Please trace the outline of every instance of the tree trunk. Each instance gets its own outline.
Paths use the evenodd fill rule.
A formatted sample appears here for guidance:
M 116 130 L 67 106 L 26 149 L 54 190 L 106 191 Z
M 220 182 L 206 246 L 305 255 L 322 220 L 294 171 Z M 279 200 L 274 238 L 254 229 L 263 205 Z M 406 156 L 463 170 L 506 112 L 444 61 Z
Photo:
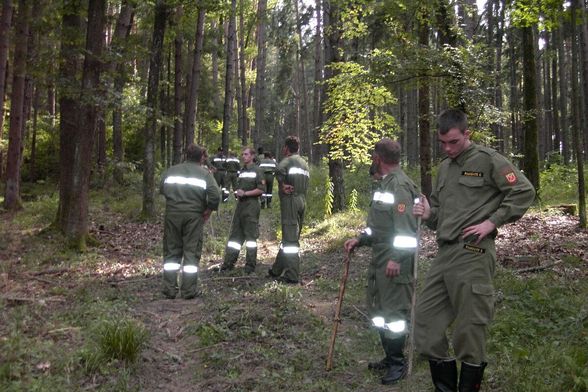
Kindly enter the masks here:
M 30 180 L 34 182 L 37 180 L 36 169 L 36 143 L 37 139 L 38 119 L 38 113 L 40 101 L 40 90 L 38 86 L 35 86 L 33 97 L 33 116 L 32 120 L 33 122 L 32 126 L 31 139 L 31 152 L 29 166 L 29 174 Z
M 29 30 L 29 23 L 32 9 L 28 0 L 20 0 L 16 17 L 16 28 L 14 61 L 10 116 L 9 141 L 8 145 L 6 179 L 4 206 L 7 210 L 19 210 L 22 206 L 20 194 L 22 147 L 22 131 L 24 124 L 24 110 L 26 66 L 27 50 Z
M 302 23 L 300 16 L 298 0 L 294 0 L 296 19 L 296 24 L 298 37 L 297 50 L 298 71 L 300 75 L 299 79 L 300 89 L 300 108 L 301 112 L 300 123 L 300 127 L 304 136 L 304 144 L 306 152 L 308 155 L 311 162 L 313 161 L 312 153 L 313 155 L 312 147 L 313 141 L 310 123 L 308 117 L 309 108 L 308 105 L 308 96 L 306 82 L 306 75 L 302 49 L 303 42 L 302 27 Z
M 147 97 L 147 102 L 148 112 L 145 127 L 143 170 L 143 199 L 142 216 L 148 218 L 152 218 L 155 214 L 154 194 L 155 186 L 155 134 L 157 125 L 158 111 L 158 98 L 160 71 L 162 66 L 162 52 L 168 9 L 167 5 L 165 0 L 157 0 L 155 7 L 155 15 L 150 57 Z
M 184 115 L 184 132 L 186 140 L 186 145 L 194 142 L 195 124 L 195 120 L 197 112 L 198 95 L 200 87 L 200 77 L 204 38 L 204 26 L 206 10 L 201 7 L 198 10 L 198 17 L 195 36 L 195 42 L 190 80 Z M 212 87 L 216 90 L 216 85 Z
M 223 112 L 222 143 L 222 148 L 227 153 L 229 145 L 229 136 L 233 106 L 233 96 L 234 88 L 233 84 L 234 70 L 234 53 L 236 29 L 236 22 L 235 17 L 237 0 L 231 0 L 231 11 L 230 13 L 226 47 L 227 52 L 226 57 L 225 84 L 225 92 Z
M 553 145 L 554 152 L 561 153 L 561 128 L 559 116 L 558 95 L 558 70 L 557 49 L 558 43 L 556 39 L 557 35 L 554 30 L 550 33 L 552 38 L 551 40 L 553 49 L 551 60 L 551 84 L 553 119 L 554 136 Z
M 257 47 L 258 51 L 256 61 L 256 66 L 257 70 L 256 74 L 255 91 L 254 95 L 255 99 L 255 127 L 252 132 L 253 142 L 254 146 L 260 146 L 262 142 L 260 135 L 267 133 L 264 116 L 265 100 L 265 94 L 266 90 L 265 81 L 266 49 L 266 39 L 265 34 L 266 24 L 267 0 L 259 0 L 258 4 L 257 15 L 258 24 L 257 27 Z
M 569 139 L 568 120 L 567 103 L 568 91 L 568 87 L 566 71 L 567 57 L 566 51 L 565 28 L 565 23 L 562 17 L 560 20 L 560 26 L 556 33 L 558 37 L 558 44 L 559 76 L 559 109 L 560 113 L 561 135 L 562 152 L 564 165 L 569 165 L 571 161 L 571 155 Z
M 419 139 L 421 188 L 421 192 L 428 197 L 431 195 L 432 189 L 431 137 L 430 124 L 430 79 L 420 74 L 418 88 L 418 107 Z M 429 28 L 426 15 L 421 15 L 420 23 L 418 27 L 418 38 L 420 48 L 424 49 L 429 46 Z M 421 11 L 426 13 L 426 10 Z
M 219 58 L 218 54 L 219 48 L 219 28 L 216 21 L 213 21 L 211 26 L 212 32 L 212 41 L 211 60 L 212 66 L 212 89 L 213 113 L 213 118 L 215 119 L 219 118 L 220 98 L 219 89 Z M 201 141 L 199 137 L 199 143 Z M 264 1 L 266 0 L 259 0 Z
M 313 106 L 313 140 L 318 140 L 319 131 L 322 124 L 321 95 L 321 89 L 323 74 L 322 48 L 321 19 L 321 6 L 322 0 L 316 0 L 316 10 L 315 15 L 316 19 L 315 34 L 314 40 L 315 38 L 314 81 Z M 317 166 L 320 162 L 320 148 L 313 143 L 312 147 L 313 151 L 312 156 L 312 162 Z
M 172 156 L 171 163 L 174 165 L 180 163 L 182 159 L 182 149 L 185 132 L 184 129 L 185 119 L 187 115 L 184 112 L 184 121 L 182 121 L 182 104 L 184 101 L 183 77 L 183 33 L 180 28 L 176 28 L 176 37 L 174 41 L 174 124 Z M 179 22 L 183 14 L 183 9 L 180 4 L 176 13 L 176 18 Z
M 0 141 L 3 137 L 4 111 L 4 102 L 6 91 L 6 74 L 9 49 L 9 39 L 13 8 L 12 7 L 12 0 L 3 0 L 2 13 L 0 20 Z M 0 155 L 0 179 L 3 179 L 2 172 L 3 164 L 2 155 Z M 0 154 L 2 152 L 0 148 Z
M 99 103 L 95 98 L 96 93 L 100 86 L 101 58 L 104 40 L 105 14 L 105 0 L 90 0 L 88 7 L 88 17 L 85 52 L 80 94 L 74 107 L 78 110 L 77 121 L 74 129 L 71 124 L 67 124 L 69 135 L 62 134 L 61 142 L 65 144 L 72 144 L 70 148 L 65 148 L 61 155 L 60 165 L 63 172 L 62 177 L 65 181 L 59 185 L 64 195 L 64 199 L 60 199 L 58 223 L 59 228 L 64 232 L 70 246 L 79 250 L 85 250 L 88 230 L 89 183 L 92 164 L 92 160 L 87 158 L 92 156 L 97 124 L 97 116 Z M 73 15 L 64 15 L 64 28 L 73 28 L 68 34 L 75 34 L 75 30 L 79 25 L 79 10 L 76 3 L 71 3 L 75 9 L 70 11 Z M 75 21 L 75 25 L 66 23 L 66 16 L 71 16 Z M 65 56 L 66 61 L 71 60 Z M 71 119 L 66 116 L 66 121 Z
M 416 109 L 418 105 L 418 96 L 417 91 L 412 85 L 406 87 L 406 134 L 407 142 L 406 155 L 409 167 L 418 167 L 419 161 L 419 143 L 418 120 L 417 110 Z
M 244 120 L 243 111 L 244 109 L 240 85 L 240 58 L 239 43 L 242 32 L 241 27 L 236 28 L 234 45 L 234 84 L 235 98 L 237 109 L 237 135 L 241 142 L 243 146 L 247 142 L 243 142 L 244 134 Z M 241 18 L 238 19 L 241 21 Z
M 538 109 L 537 100 L 537 87 L 535 59 L 535 48 L 532 27 L 522 27 L 522 34 L 523 66 L 523 103 L 524 151 L 523 168 L 527 177 L 538 192 L 540 188 L 539 177 L 538 144 L 538 134 L 537 113 Z
M 583 106 L 585 109 L 588 105 L 588 14 L 585 9 L 582 13 L 582 20 L 580 36 L 581 40 L 581 57 L 582 61 L 581 65 L 582 83 L 583 94 L 579 94 L 583 97 Z M 582 110 L 583 114 L 583 131 L 584 147 L 588 146 L 588 110 Z M 584 159 L 588 151 L 584 150 Z
M 111 53 L 116 54 L 117 60 L 113 61 L 111 65 L 111 69 L 114 78 L 113 87 L 114 93 L 112 119 L 113 135 L 113 152 L 114 164 L 113 177 L 116 182 L 120 184 L 124 184 L 124 172 L 122 165 L 124 158 L 122 127 L 122 96 L 127 77 L 126 76 L 126 65 L 124 59 L 121 59 L 124 51 L 123 43 L 128 39 L 133 22 L 134 11 L 134 7 L 128 0 L 124 0 L 121 5 L 121 9 L 119 15 L 111 43 L 110 48 Z
M 247 116 L 247 109 L 249 105 L 248 100 L 246 77 L 246 49 L 245 34 L 246 34 L 244 26 L 243 2 L 240 3 L 239 30 L 240 31 L 239 38 L 239 66 L 240 70 L 239 75 L 240 76 L 239 83 L 240 89 L 239 89 L 241 97 L 240 121 L 241 143 L 245 146 L 250 138 L 249 125 L 249 120 Z
M 571 0 L 571 5 L 570 9 L 571 15 L 571 51 L 572 55 L 571 62 L 571 89 L 573 121 L 572 131 L 578 175 L 578 192 L 579 202 L 578 206 L 579 216 L 579 224 L 580 228 L 587 228 L 586 209 L 586 195 L 584 171 L 583 150 L 583 141 L 581 135 L 581 121 L 580 117 L 583 110 L 579 106 L 579 90 L 578 81 L 579 79 L 578 66 L 579 61 L 578 56 L 580 49 L 578 42 L 578 29 L 576 24 L 578 5 L 578 0 Z
M 323 4 L 323 17 L 325 32 L 324 43 L 325 53 L 324 57 L 325 61 L 325 81 L 335 76 L 334 72 L 328 65 L 340 62 L 339 48 L 341 36 L 340 15 L 340 10 L 338 4 L 329 0 L 325 0 Z M 330 180 L 333 185 L 333 205 L 332 212 L 338 212 L 344 210 L 345 206 L 345 199 L 343 173 L 343 166 L 340 161 L 329 158 L 329 174 Z M 329 92 L 325 90 L 325 95 Z

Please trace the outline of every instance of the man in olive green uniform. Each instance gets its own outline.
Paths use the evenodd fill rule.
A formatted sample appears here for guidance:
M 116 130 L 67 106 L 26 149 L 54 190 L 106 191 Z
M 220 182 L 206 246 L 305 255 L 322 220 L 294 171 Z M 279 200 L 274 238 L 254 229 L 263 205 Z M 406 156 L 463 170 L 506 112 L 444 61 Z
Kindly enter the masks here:
M 212 165 L 214 178 L 218 186 L 221 190 L 222 194 L 222 201 L 224 202 L 228 201 L 229 194 L 226 185 L 226 157 L 221 147 L 219 147 L 216 155 L 212 159 Z
M 466 116 L 462 111 L 450 109 L 439 116 L 438 137 L 442 147 L 447 156 L 440 164 L 430 203 L 425 201 L 414 206 L 413 213 L 422 218 L 430 228 L 437 230 L 438 254 L 429 270 L 424 289 L 416 307 L 415 339 L 417 351 L 429 358 L 432 379 L 437 391 L 479 391 L 486 365 L 486 342 L 489 325 L 493 318 L 494 306 L 494 294 L 493 279 L 495 268 L 496 255 L 494 239 L 499 226 L 519 219 L 534 201 L 535 193 L 533 186 L 508 160 L 494 150 L 474 144 L 470 139 Z M 453 346 L 456 358 L 449 357 L 446 330 L 453 323 Z M 458 387 L 457 366 L 456 359 L 462 363 Z
M 374 173 L 380 180 L 372 198 L 366 228 L 359 237 L 347 240 L 344 245 L 346 252 L 352 252 L 357 246 L 372 246 L 372 259 L 368 269 L 367 301 L 369 314 L 373 324 L 377 328 L 386 357 L 378 362 L 369 363 L 369 368 L 375 370 L 387 370 L 381 380 L 383 384 L 393 384 L 403 378 L 406 372 L 403 350 L 409 329 L 412 292 L 412 284 L 414 257 L 417 245 L 416 231 L 417 227 L 416 219 L 411 213 L 413 202 L 419 195 L 416 186 L 399 167 L 401 145 L 387 137 L 376 143 L 372 157 Z
M 234 213 L 229 239 L 225 251 L 225 255 L 221 270 L 229 270 L 233 269 L 239 255 L 240 250 L 244 240 L 246 248 L 246 259 L 245 272 L 250 273 L 255 272 L 257 252 L 257 239 L 259 235 L 259 230 L 258 226 L 260 211 L 260 207 L 259 198 L 263 193 L 265 186 L 262 172 L 254 162 L 255 154 L 253 148 L 245 148 L 242 153 L 243 166 L 240 172 L 235 193 L 238 203 Z
M 261 198 L 261 208 L 271 208 L 271 205 L 273 193 L 274 174 L 277 166 L 276 162 L 273 158 L 269 152 L 265 152 L 263 157 L 259 163 L 259 167 L 263 170 L 266 184 L 266 188 L 264 193 Z
M 166 207 L 164 225 L 163 252 L 163 293 L 168 298 L 175 298 L 178 290 L 177 280 L 180 273 L 180 295 L 185 299 L 194 298 L 197 294 L 197 280 L 198 264 L 200 259 L 203 228 L 212 211 L 217 209 L 220 199 L 220 191 L 211 173 L 205 167 L 201 166 L 202 157 L 205 153 L 205 149 L 191 143 L 187 148 L 186 153 L 187 161 L 169 168 L 162 176 L 160 187 L 160 192 L 166 197 Z
M 287 136 L 282 152 L 285 157 L 279 164 L 276 173 L 279 186 L 282 234 L 282 241 L 274 263 L 268 272 L 270 277 L 274 277 L 286 283 L 294 284 L 299 282 L 300 276 L 299 240 L 302 227 L 305 209 L 305 200 L 310 176 L 307 162 L 298 154 L 300 142 L 296 136 Z
M 239 172 L 240 167 L 241 167 L 239 159 L 236 157 L 234 152 L 230 152 L 225 162 L 226 173 L 225 180 L 225 186 L 228 193 L 230 196 L 231 187 L 234 193 L 237 189 L 237 183 Z

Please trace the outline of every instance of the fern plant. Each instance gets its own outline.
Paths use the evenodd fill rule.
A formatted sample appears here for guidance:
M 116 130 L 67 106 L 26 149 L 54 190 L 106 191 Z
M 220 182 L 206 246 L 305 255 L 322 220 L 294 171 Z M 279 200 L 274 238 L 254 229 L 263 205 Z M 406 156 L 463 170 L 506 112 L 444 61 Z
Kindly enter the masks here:
M 332 211 L 334 199 L 333 191 L 334 187 L 333 183 L 331 182 L 329 177 L 327 177 L 326 180 L 326 185 L 325 183 L 326 190 L 324 203 L 325 209 L 325 217 L 331 216 L 332 215 Z

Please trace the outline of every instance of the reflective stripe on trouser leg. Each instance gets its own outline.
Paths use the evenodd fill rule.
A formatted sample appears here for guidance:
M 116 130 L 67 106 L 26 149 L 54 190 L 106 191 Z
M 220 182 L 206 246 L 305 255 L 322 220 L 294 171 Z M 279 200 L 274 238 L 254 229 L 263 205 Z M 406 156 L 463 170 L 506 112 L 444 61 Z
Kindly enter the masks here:
M 162 283 L 163 285 L 163 292 L 166 296 L 173 297 L 177 294 L 177 284 L 178 274 L 180 267 L 180 263 L 176 261 L 169 260 L 164 262 L 163 269 Z
M 193 268 L 197 268 L 201 255 L 201 248 L 203 232 L 203 226 L 204 222 L 201 215 L 195 214 L 186 217 L 183 228 L 183 267 L 180 293 L 183 298 L 194 297 L 197 293 L 197 273 L 192 272 Z
M 182 271 L 181 270 L 182 275 L 180 292 L 183 298 L 189 298 L 194 296 L 197 294 L 198 274 L 198 267 L 194 265 L 184 265 Z
M 248 240 L 245 242 L 246 250 L 246 266 L 250 268 L 255 269 L 256 264 L 257 252 L 257 242 L 254 240 Z
M 232 268 L 235 264 L 238 258 L 240 251 L 241 245 L 241 241 L 229 240 L 225 249 L 225 254 L 223 262 L 223 266 L 228 268 Z

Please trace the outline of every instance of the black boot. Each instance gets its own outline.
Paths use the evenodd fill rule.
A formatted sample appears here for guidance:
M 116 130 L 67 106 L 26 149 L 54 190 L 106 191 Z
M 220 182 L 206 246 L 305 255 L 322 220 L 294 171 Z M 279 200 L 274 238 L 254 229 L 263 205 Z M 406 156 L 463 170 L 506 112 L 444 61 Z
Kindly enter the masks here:
M 386 373 L 381 379 L 382 384 L 387 385 L 396 383 L 402 379 L 406 374 L 407 370 L 403 352 L 406 336 L 404 336 L 394 339 L 385 338 L 385 345 L 386 357 L 390 364 Z
M 435 392 L 457 392 L 457 368 L 455 360 L 448 361 L 438 360 L 429 360 L 431 375 L 435 388 Z
M 386 354 L 384 358 L 379 361 L 373 362 L 369 362 L 368 365 L 368 369 L 378 371 L 384 370 L 389 368 L 392 363 L 392 362 L 391 358 L 388 358 L 388 354 L 386 351 L 386 345 L 387 339 L 384 332 L 383 331 L 379 331 L 380 338 L 382 346 L 383 347 Z
M 487 364 L 484 362 L 479 365 L 472 365 L 462 362 L 459 383 L 459 392 L 477 392 L 480 390 L 481 384 L 483 377 L 484 370 Z

